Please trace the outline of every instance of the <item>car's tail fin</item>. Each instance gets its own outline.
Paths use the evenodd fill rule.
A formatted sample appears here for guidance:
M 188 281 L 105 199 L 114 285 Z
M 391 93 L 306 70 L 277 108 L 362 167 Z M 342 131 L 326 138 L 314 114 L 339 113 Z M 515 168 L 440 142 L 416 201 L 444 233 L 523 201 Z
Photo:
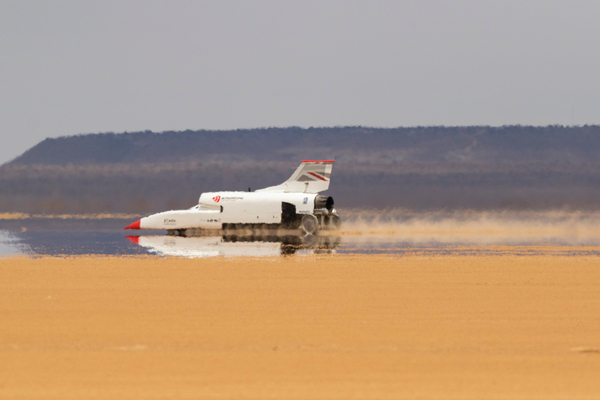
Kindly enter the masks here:
M 256 190 L 256 192 L 293 192 L 316 193 L 327 190 L 329 187 L 331 173 L 334 160 L 322 160 L 318 161 L 312 160 L 303 160 L 301 164 L 287 181 L 279 185 L 270 187 L 264 189 Z

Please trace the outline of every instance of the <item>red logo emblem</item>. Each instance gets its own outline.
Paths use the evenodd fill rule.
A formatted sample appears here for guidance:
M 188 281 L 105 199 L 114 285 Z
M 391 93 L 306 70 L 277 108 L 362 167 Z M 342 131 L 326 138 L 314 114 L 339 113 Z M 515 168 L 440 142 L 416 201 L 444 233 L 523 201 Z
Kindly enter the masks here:
M 218 203 L 220 201 L 221 197 L 222 196 L 216 196 L 212 198 L 214 201 Z

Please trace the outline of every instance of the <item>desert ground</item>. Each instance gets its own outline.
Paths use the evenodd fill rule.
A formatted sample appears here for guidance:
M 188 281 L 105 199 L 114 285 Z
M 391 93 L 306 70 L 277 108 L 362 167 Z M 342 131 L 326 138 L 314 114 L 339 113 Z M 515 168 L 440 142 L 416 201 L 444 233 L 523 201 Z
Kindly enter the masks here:
M 0 259 L 0 399 L 337 399 L 600 399 L 600 248 L 549 248 L 532 252 L 498 247 L 489 252 L 467 252 L 444 255 L 416 252 L 401 256 L 369 255 L 314 255 L 255 259 L 237 258 L 190 259 L 146 256 L 134 257 L 13 257 Z

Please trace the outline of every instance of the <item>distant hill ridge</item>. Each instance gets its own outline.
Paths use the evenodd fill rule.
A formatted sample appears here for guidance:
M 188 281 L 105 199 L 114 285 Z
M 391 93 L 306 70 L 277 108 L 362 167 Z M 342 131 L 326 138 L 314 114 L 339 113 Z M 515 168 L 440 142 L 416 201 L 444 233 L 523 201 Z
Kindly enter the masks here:
M 600 210 L 600 126 L 564 127 L 505 126 L 501 127 L 472 126 L 462 127 L 367 128 L 363 127 L 299 128 L 268 128 L 222 131 L 147 132 L 90 134 L 44 140 L 11 162 L 0 166 L 0 212 L 52 213 L 56 214 L 109 212 L 148 213 L 189 207 L 197 203 L 200 192 L 217 190 L 246 190 L 270 186 L 287 180 L 302 159 L 335 159 L 334 175 L 328 193 L 335 198 L 337 208 L 352 207 L 385 209 L 399 207 L 414 211 L 470 209 L 488 210 L 509 209 L 575 209 Z
M 600 126 L 565 127 L 559 126 L 534 127 L 517 125 L 498 127 L 480 126 L 458 127 L 373 128 L 360 126 L 346 127 L 301 128 L 297 127 L 227 130 L 169 131 L 158 133 L 149 131 L 139 132 L 87 134 L 45 139 L 9 163 L 13 165 L 45 164 L 45 165 L 178 162 L 203 161 L 246 161 L 259 160 L 280 161 L 307 158 L 331 158 L 375 162 L 413 161 L 418 162 L 457 163 L 473 160 L 496 162 L 534 161 L 547 162 L 597 163 L 600 150 Z

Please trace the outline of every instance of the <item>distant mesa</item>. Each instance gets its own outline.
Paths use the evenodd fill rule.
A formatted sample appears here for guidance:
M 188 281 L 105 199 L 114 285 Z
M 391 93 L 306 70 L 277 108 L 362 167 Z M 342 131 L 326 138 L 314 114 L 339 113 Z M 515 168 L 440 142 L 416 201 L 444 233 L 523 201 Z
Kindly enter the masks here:
M 267 187 L 287 179 L 300 160 L 335 160 L 335 178 L 328 192 L 335 197 L 338 207 L 356 207 L 372 209 L 401 208 L 408 212 L 431 210 L 499 209 L 526 210 L 571 209 L 600 210 L 600 126 L 567 127 L 563 126 L 496 126 L 379 128 L 361 127 L 264 128 L 216 131 L 211 130 L 87 134 L 44 140 L 7 164 L 0 166 L 0 212 L 61 214 L 118 213 L 149 214 L 163 210 L 187 208 L 197 204 L 200 192 L 229 189 L 245 191 L 250 187 Z
M 208 130 L 188 131 L 113 133 L 87 134 L 45 139 L 9 163 L 15 165 L 41 164 L 46 165 L 130 163 L 169 163 L 211 161 L 289 161 L 294 163 L 302 159 L 351 159 L 355 162 L 374 163 L 407 161 L 445 163 L 460 163 L 465 161 L 508 162 L 596 160 L 600 145 L 600 126 L 569 127 L 557 126 L 540 127 L 520 126 L 489 127 L 485 126 L 451 127 L 375 128 L 357 126 L 351 127 L 301 128 L 297 127 L 248 129 L 213 131 Z

